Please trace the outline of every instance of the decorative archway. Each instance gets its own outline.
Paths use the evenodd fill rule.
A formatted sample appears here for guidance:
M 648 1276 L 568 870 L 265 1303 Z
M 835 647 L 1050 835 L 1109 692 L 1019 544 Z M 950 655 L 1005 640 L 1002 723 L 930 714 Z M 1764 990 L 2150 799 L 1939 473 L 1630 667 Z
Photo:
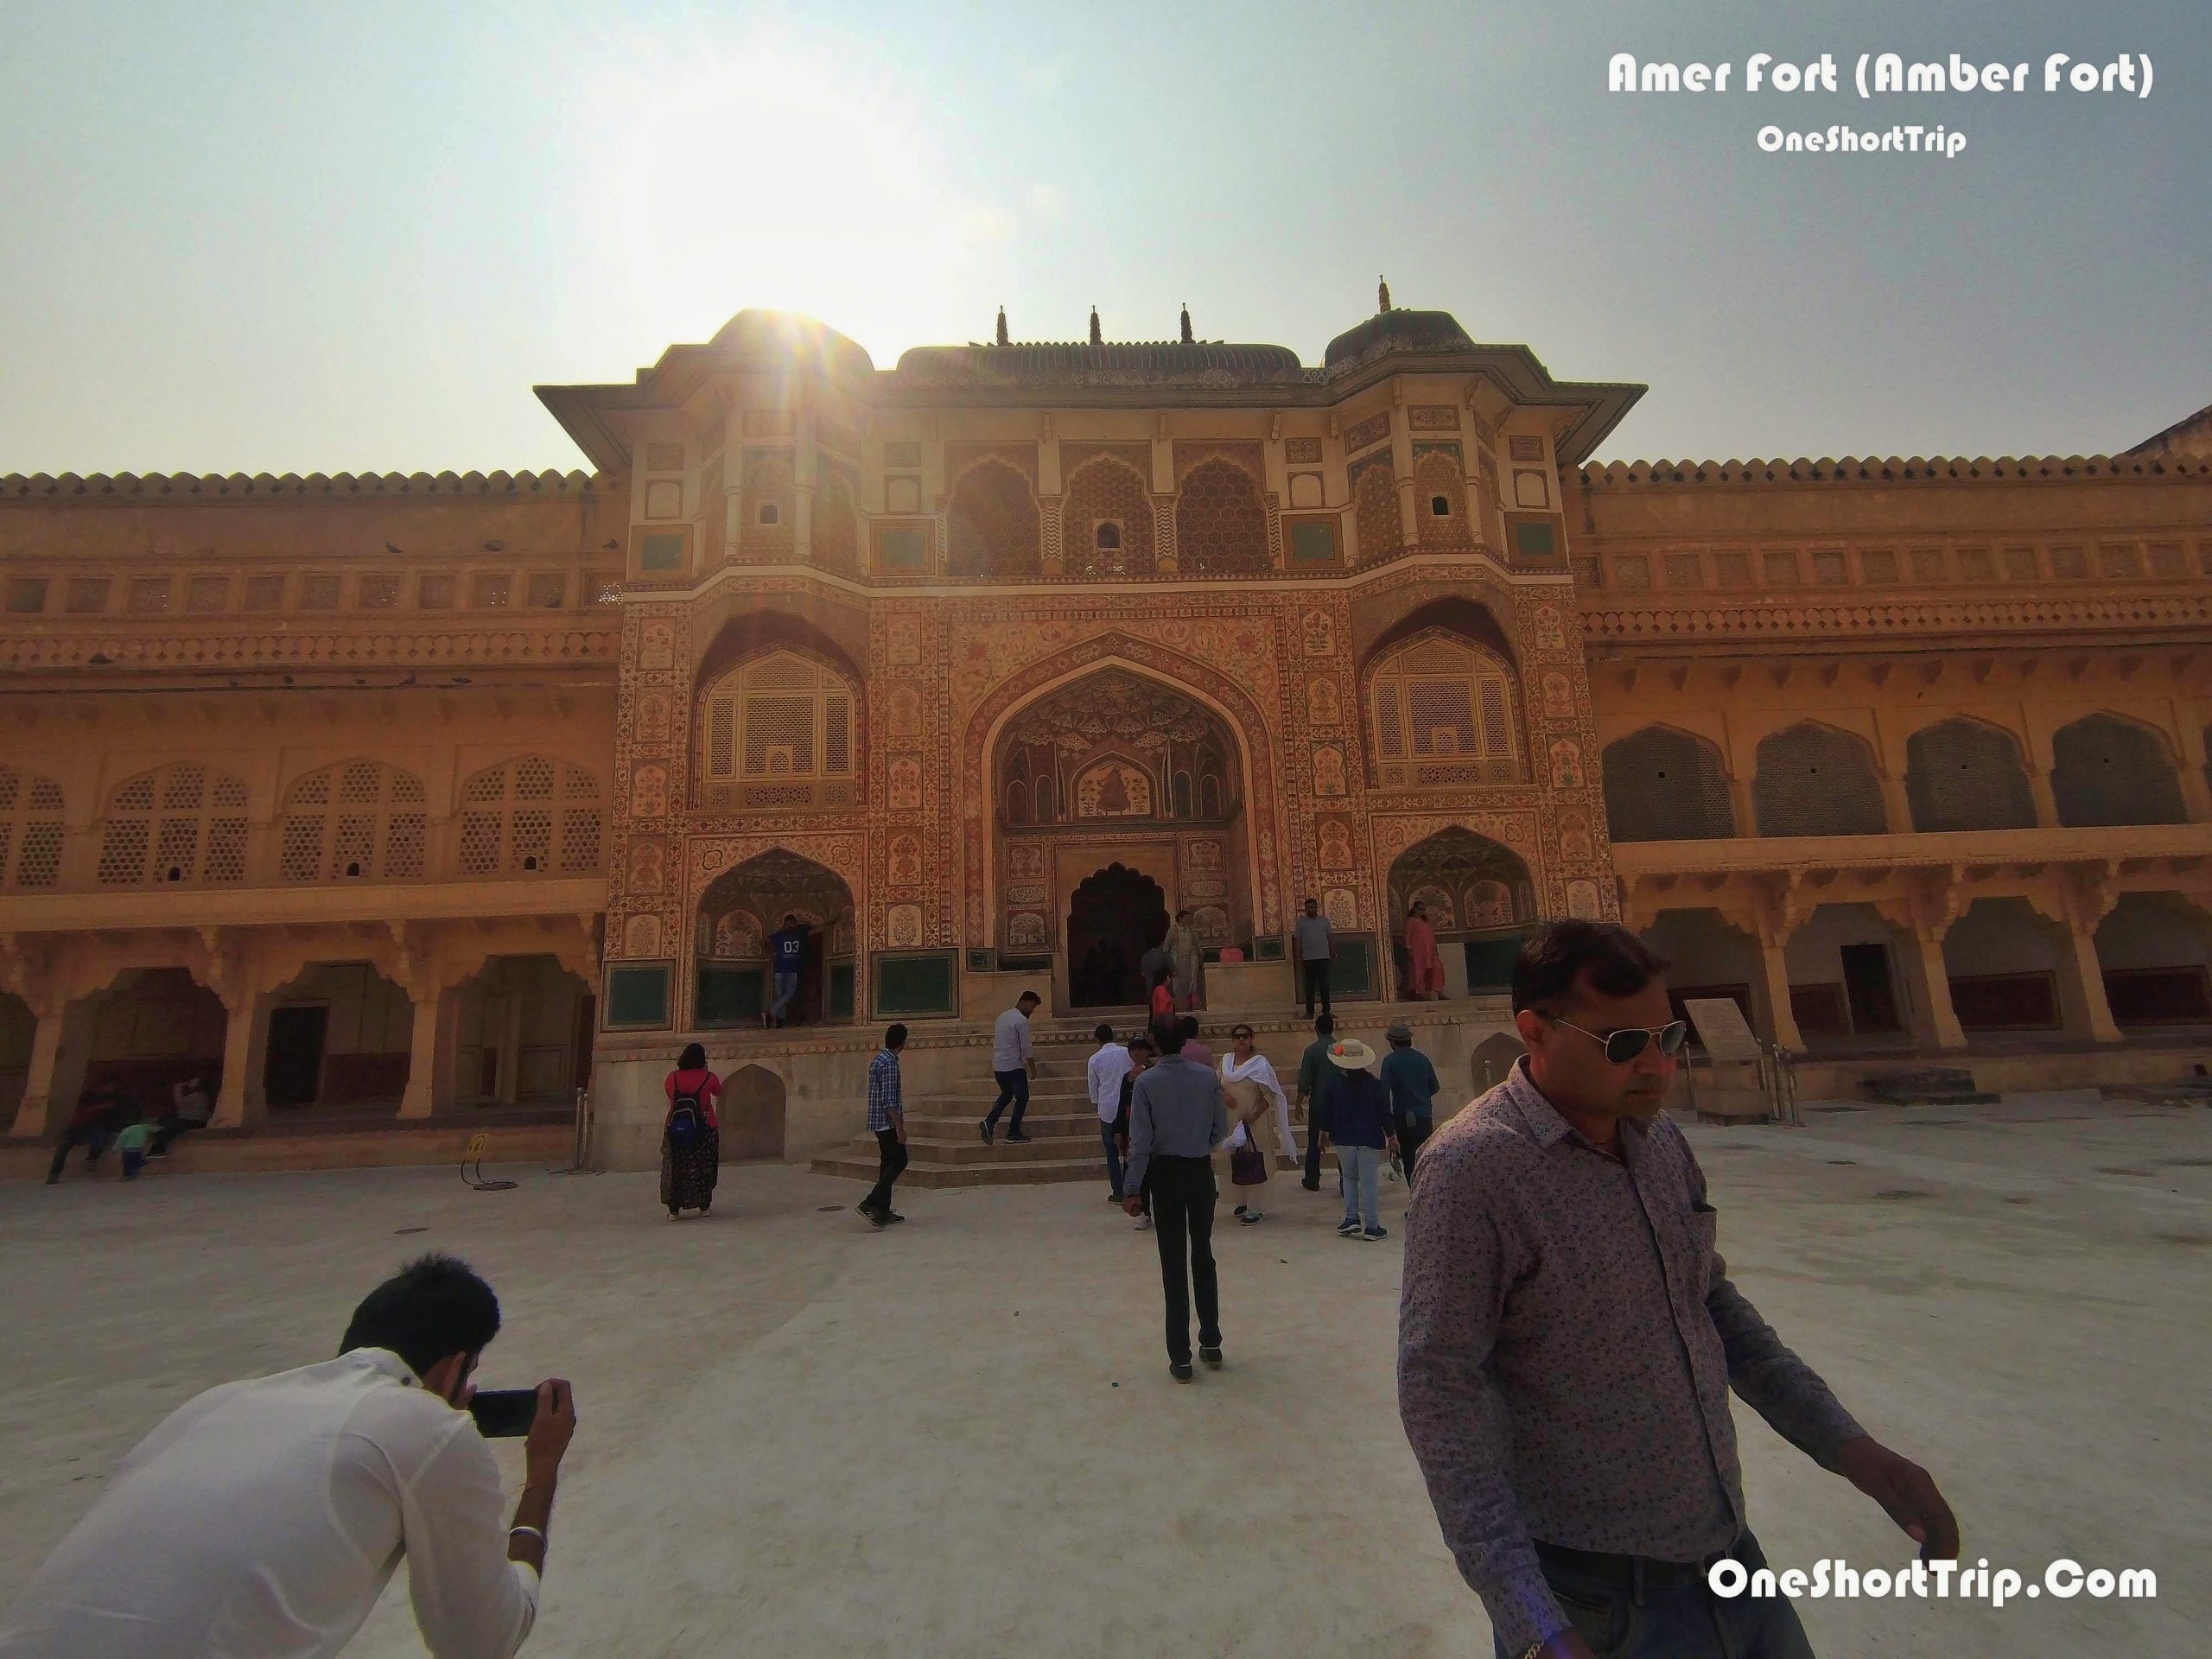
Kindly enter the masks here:
M 1233 739 L 1235 778 L 1246 821 L 1243 851 L 1224 877 L 1232 885 L 1245 883 L 1253 931 L 1272 933 L 1282 925 L 1278 874 L 1281 865 L 1275 786 L 1254 787 L 1254 779 L 1274 780 L 1282 773 L 1270 728 L 1255 696 L 1272 696 L 1275 675 L 1264 638 L 1255 641 L 1249 656 L 1216 652 L 1222 668 L 1147 639 L 1115 631 L 1077 644 L 1010 673 L 985 693 L 965 719 L 961 773 L 965 794 L 965 885 L 968 938 L 1014 944 L 1004 934 L 997 817 L 1006 797 L 995 791 L 993 763 L 1002 734 L 1027 704 L 1099 669 L 1117 668 L 1158 683 L 1211 711 Z M 1174 623 L 1202 645 L 1197 626 Z
M 1072 903 L 1077 891 L 1103 866 L 1150 884 L 1165 910 L 1187 907 L 1201 944 L 1214 948 L 1245 941 L 1251 935 L 1251 897 L 1238 877 L 1245 864 L 1244 784 L 1239 745 L 1221 715 L 1178 687 L 1117 665 L 1103 665 L 1055 687 L 1022 706 L 999 731 L 993 752 L 992 817 L 999 877 L 998 936 L 1008 954 L 1040 958 L 1065 948 L 1072 999 L 1074 973 L 1121 990 L 1151 938 L 1138 943 L 1122 969 L 1110 969 L 1105 957 L 1122 942 L 1112 931 L 1137 925 L 1136 892 L 1093 893 L 1100 914 L 1077 938 L 1073 924 L 1093 907 Z
M 791 915 L 807 930 L 798 1000 L 789 1016 L 795 1024 L 846 1023 L 855 1018 L 859 1006 L 857 921 L 852 889 L 836 871 L 778 845 L 761 851 L 715 876 L 700 895 L 693 932 L 696 991 L 692 1024 L 701 1029 L 759 1023 L 771 996 L 768 940 Z
M 1075 1008 L 1119 1007 L 1144 1004 L 1149 994 L 1139 970 L 1142 953 L 1164 938 L 1169 920 L 1166 893 L 1154 880 L 1117 861 L 1096 870 L 1079 882 L 1070 897 L 1066 922 L 1069 1005 Z
M 1394 982 L 1403 983 L 1402 931 L 1407 911 L 1416 899 L 1423 903 L 1441 945 L 1457 944 L 1465 951 L 1470 989 L 1488 990 L 1510 982 L 1511 961 L 1527 929 L 1539 918 L 1535 889 L 1525 861 L 1503 845 L 1457 824 L 1440 830 L 1405 849 L 1390 865 L 1388 880 L 1389 927 L 1393 938 Z

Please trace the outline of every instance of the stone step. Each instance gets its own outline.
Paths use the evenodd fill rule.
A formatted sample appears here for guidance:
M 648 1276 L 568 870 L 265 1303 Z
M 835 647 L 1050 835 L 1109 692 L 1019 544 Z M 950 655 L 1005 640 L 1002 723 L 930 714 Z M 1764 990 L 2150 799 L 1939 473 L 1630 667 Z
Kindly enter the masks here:
M 980 1143 L 976 1127 L 986 1115 L 987 1108 L 979 1108 L 969 1113 L 918 1112 L 907 1114 L 909 1133 L 933 1138 L 976 1140 Z M 1033 1110 L 1025 1115 L 1024 1128 L 1033 1139 L 1052 1135 L 1095 1137 L 1098 1121 L 1093 1113 L 1041 1113 Z M 1002 1141 L 1010 1126 L 1010 1115 L 1002 1116 L 996 1128 L 997 1137 Z
M 994 1146 L 985 1146 L 978 1138 L 933 1139 L 909 1133 L 908 1149 L 913 1160 L 938 1164 L 966 1166 L 996 1161 L 1010 1163 L 1046 1162 L 1096 1155 L 1103 1165 L 1103 1154 L 1096 1137 L 1037 1137 L 1026 1143 L 1007 1143 L 1002 1135 Z
M 1089 1181 L 1105 1182 L 1106 1170 L 1103 1154 L 1096 1159 L 1073 1159 L 1037 1162 L 958 1165 L 926 1163 L 917 1158 L 899 1177 L 899 1187 L 947 1188 Z M 864 1153 L 859 1150 L 825 1155 L 812 1161 L 812 1172 L 873 1185 L 880 1166 L 872 1143 Z

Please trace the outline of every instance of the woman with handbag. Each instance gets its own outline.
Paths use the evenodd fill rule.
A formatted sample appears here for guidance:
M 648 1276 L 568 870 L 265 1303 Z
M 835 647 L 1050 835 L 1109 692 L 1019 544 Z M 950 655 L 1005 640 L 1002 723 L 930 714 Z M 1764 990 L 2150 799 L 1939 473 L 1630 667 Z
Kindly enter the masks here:
M 686 1208 L 704 1213 L 709 1210 L 719 1173 L 719 1131 L 715 1103 L 721 1091 L 721 1081 L 707 1068 L 704 1047 L 695 1041 L 682 1050 L 677 1067 L 664 1080 L 669 1108 L 664 1122 L 659 1198 L 673 1220 Z
M 1271 1103 L 1281 1109 L 1287 1124 L 1287 1107 L 1268 1060 L 1255 1052 L 1252 1028 L 1241 1023 L 1232 1030 L 1232 1053 L 1224 1058 L 1220 1066 L 1224 1096 L 1229 1104 L 1232 1131 L 1228 1141 L 1231 1185 L 1237 1188 L 1240 1200 L 1233 1211 L 1243 1224 L 1255 1224 L 1262 1218 L 1258 1191 L 1269 1179 L 1271 1158 L 1262 1144 L 1262 1125 L 1268 1116 Z
M 1239 1082 L 1257 1086 L 1266 1103 L 1271 1103 L 1274 1147 L 1268 1167 L 1274 1167 L 1272 1159 L 1278 1156 L 1296 1162 L 1299 1154 L 1291 1123 L 1289 1104 L 1285 1090 L 1267 1058 L 1255 1051 L 1253 1029 L 1242 1022 L 1232 1029 L 1232 1052 L 1220 1063 L 1225 1091 Z

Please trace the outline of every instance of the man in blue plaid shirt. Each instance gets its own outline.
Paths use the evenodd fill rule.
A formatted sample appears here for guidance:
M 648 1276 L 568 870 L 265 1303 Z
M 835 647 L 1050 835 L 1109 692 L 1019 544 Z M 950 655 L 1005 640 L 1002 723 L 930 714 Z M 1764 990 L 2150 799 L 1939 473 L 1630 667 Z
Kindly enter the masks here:
M 878 1140 L 880 1150 L 879 1180 L 857 1208 L 878 1229 L 906 1219 L 889 1207 L 893 1185 L 908 1164 L 899 1053 L 909 1034 L 904 1024 L 892 1024 L 886 1032 L 884 1045 L 870 1063 L 868 1079 L 868 1126 Z

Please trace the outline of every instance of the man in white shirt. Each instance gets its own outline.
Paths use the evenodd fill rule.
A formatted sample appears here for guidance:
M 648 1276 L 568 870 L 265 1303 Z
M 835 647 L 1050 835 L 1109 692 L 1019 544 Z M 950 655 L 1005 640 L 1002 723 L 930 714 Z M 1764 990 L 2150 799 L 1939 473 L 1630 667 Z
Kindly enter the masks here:
M 979 1125 L 979 1134 L 985 1145 L 992 1144 L 996 1124 L 1010 1102 L 1014 1112 L 1007 1137 L 1009 1144 L 1027 1144 L 1029 1139 L 1021 1129 L 1029 1096 L 1029 1082 L 1035 1065 L 1029 1016 L 1042 1001 L 1034 991 L 1023 991 L 1014 1007 L 998 1015 L 994 1032 L 992 1069 L 1000 1091 L 993 1108 Z
M 179 1408 L 129 1454 L 90 1511 L 56 1548 L 0 1623 L 0 1655 L 10 1659 L 327 1659 L 352 1640 L 404 1555 L 417 1627 L 435 1659 L 512 1659 L 533 1624 L 557 1471 L 576 1423 L 568 1382 L 543 1382 L 525 1446 L 526 1478 L 512 1529 L 500 1529 L 501 1480 L 491 1452 L 466 1409 L 474 1365 L 499 1326 L 499 1304 L 489 1286 L 458 1260 L 429 1255 L 373 1291 L 355 1312 L 338 1358 L 271 1376 L 219 1386 Z
M 1115 1127 L 1119 1112 L 1122 1080 L 1130 1073 L 1133 1063 L 1128 1048 L 1116 1040 L 1111 1024 L 1101 1022 L 1093 1033 L 1100 1046 L 1087 1063 L 1088 1095 L 1100 1119 L 1101 1136 L 1107 1157 L 1111 1202 L 1121 1203 L 1123 1198 L 1122 1163 Z

